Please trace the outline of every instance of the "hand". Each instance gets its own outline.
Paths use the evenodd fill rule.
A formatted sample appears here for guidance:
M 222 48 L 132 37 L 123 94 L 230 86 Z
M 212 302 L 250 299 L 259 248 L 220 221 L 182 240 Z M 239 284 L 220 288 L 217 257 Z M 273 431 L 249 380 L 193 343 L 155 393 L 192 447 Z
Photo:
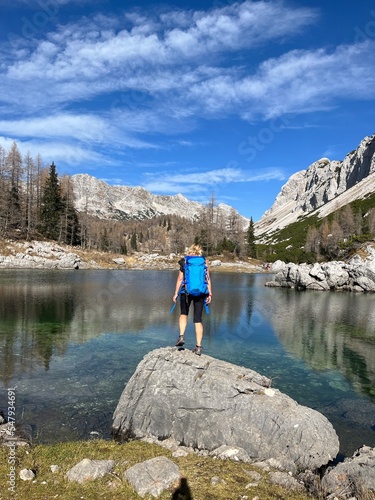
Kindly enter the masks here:
M 206 298 L 206 304 L 209 304 L 210 303 L 212 299 L 212 295 L 208 295 Z
M 178 293 L 176 293 L 173 297 L 173 302 L 176 302 L 178 297 Z

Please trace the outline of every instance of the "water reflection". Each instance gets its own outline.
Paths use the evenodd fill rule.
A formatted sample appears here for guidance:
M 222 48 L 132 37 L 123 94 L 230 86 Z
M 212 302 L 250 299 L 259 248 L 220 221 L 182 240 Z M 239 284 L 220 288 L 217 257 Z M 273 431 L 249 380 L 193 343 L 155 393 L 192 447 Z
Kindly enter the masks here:
M 0 272 L 0 345 L 1 409 L 6 387 L 17 385 L 17 399 L 22 422 L 34 439 L 43 442 L 91 437 L 91 432 L 108 438 L 112 414 L 125 384 L 144 355 L 152 349 L 174 344 L 177 333 L 178 309 L 169 315 L 176 276 L 174 271 L 47 271 L 5 270 Z M 214 294 L 210 315 L 204 317 L 204 353 L 251 368 L 273 379 L 273 385 L 303 404 L 323 412 L 331 421 L 339 434 L 343 452 L 349 454 L 364 443 L 375 447 L 374 398 L 375 394 L 375 295 L 357 295 L 348 293 L 298 292 L 293 290 L 268 288 L 263 285 L 270 278 L 263 275 L 229 274 L 214 271 L 212 275 Z M 187 349 L 195 345 L 193 324 L 190 320 L 187 330 Z
M 161 273 L 157 280 L 149 280 L 145 285 L 144 280 L 145 276 L 139 271 L 99 271 L 77 273 L 76 271 L 40 271 L 10 270 L 1 272 L 0 305 L 1 316 L 0 323 L 0 353 L 1 379 L 7 386 L 11 379 L 32 371 L 34 367 L 41 365 L 48 371 L 53 354 L 64 355 L 69 344 L 85 342 L 107 331 L 116 332 L 131 332 L 138 331 L 165 321 L 165 296 L 160 294 L 160 288 L 167 290 L 171 287 L 168 279 L 168 286 L 164 283 L 166 276 Z
M 375 297 L 371 295 L 344 293 L 298 292 L 291 290 L 277 290 L 278 294 L 273 296 L 272 304 L 267 306 L 260 304 L 263 314 L 267 313 L 275 331 L 285 347 L 289 352 L 308 363 L 312 369 L 321 371 L 328 370 L 339 370 L 354 386 L 357 390 L 375 400 Z

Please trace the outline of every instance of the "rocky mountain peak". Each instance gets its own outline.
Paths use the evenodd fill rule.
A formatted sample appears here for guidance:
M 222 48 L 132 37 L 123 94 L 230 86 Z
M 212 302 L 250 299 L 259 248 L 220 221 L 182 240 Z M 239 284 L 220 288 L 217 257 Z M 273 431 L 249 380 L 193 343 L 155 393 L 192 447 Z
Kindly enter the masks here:
M 296 221 L 300 217 L 317 211 L 319 216 L 324 216 L 356 199 L 362 198 L 375 190 L 375 134 L 364 138 L 356 149 L 347 154 L 343 161 L 333 160 L 322 158 L 313 163 L 306 169 L 293 174 L 282 188 L 271 208 L 265 212 L 260 221 L 255 224 L 255 231 L 257 235 L 268 234 L 280 229 Z
M 76 174 L 71 177 L 75 201 L 75 207 L 78 212 L 83 212 L 102 219 L 129 220 L 133 219 L 140 220 L 149 219 L 161 215 L 178 215 L 193 220 L 198 217 L 204 207 L 201 203 L 189 200 L 181 194 L 170 196 L 153 194 L 140 186 L 133 187 L 125 186 L 113 186 L 87 174 Z M 248 219 L 240 215 L 234 208 L 224 204 L 219 204 L 217 208 L 223 216 L 228 218 L 234 211 L 240 218 L 245 226 L 249 223 Z

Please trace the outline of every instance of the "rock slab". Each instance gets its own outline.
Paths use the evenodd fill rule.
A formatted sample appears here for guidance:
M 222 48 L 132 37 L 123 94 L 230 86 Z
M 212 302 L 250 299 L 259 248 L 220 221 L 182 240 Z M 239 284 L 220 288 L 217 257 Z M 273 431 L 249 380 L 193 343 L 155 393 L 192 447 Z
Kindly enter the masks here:
M 370 491 L 375 491 L 375 448 L 364 446 L 355 452 L 351 458 L 347 458 L 344 462 L 340 463 L 325 474 L 322 480 L 322 485 L 328 494 L 340 496 L 343 492 L 352 495 L 358 495 L 358 492 L 362 490 L 363 498 L 371 498 L 365 495 Z
M 242 448 L 251 459 L 261 460 L 276 459 L 285 469 L 293 471 L 318 468 L 335 458 L 339 450 L 339 441 L 335 431 L 326 417 L 314 410 L 300 405 L 279 390 L 271 388 L 269 379 L 252 370 L 204 355 L 199 357 L 189 351 L 172 348 L 161 348 L 151 352 L 143 358 L 124 390 L 114 413 L 112 431 L 119 439 L 142 438 L 153 436 L 160 440 L 173 438 L 181 445 L 211 452 L 223 445 Z
M 93 460 L 85 458 L 69 470 L 66 475 L 68 481 L 73 482 L 83 483 L 102 477 L 113 469 L 115 465 L 115 462 L 111 460 Z
M 139 496 L 143 497 L 147 494 L 157 497 L 160 496 L 163 491 L 167 489 L 175 483 L 180 480 L 181 476 L 179 469 L 174 463 L 167 458 L 162 456 L 147 460 L 141 463 L 135 465 L 127 470 L 124 476 L 131 484 Z

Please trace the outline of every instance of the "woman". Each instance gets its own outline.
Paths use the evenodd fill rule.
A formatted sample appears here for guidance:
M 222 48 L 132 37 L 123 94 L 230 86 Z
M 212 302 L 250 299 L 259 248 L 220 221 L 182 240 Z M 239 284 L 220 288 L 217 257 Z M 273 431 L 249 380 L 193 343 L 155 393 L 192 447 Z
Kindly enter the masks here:
M 181 259 L 179 262 L 180 268 L 176 283 L 175 292 L 173 299 L 175 303 L 180 294 L 180 305 L 181 313 L 179 319 L 179 337 L 175 345 L 181 348 L 185 343 L 184 336 L 187 325 L 190 306 L 193 302 L 194 314 L 194 321 L 196 340 L 196 347 L 192 350 L 196 355 L 201 355 L 202 351 L 203 326 L 202 321 L 202 314 L 204 305 L 210 303 L 212 298 L 212 289 L 208 265 L 205 270 L 207 286 L 207 292 L 196 296 L 187 293 L 184 281 L 184 273 L 185 259 Z M 188 250 L 188 256 L 202 256 L 202 249 L 199 245 L 193 244 Z

